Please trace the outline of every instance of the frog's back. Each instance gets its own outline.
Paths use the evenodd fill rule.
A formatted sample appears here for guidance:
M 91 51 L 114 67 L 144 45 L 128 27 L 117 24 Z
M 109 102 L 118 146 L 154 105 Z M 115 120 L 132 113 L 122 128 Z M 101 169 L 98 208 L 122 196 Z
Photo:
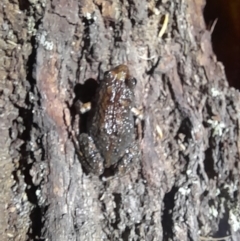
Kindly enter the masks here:
M 111 166 L 119 160 L 128 147 L 134 140 L 134 121 L 131 109 L 133 106 L 134 96 L 132 83 L 129 84 L 126 80 L 129 76 L 128 69 L 124 68 L 120 66 L 108 72 L 108 75 L 100 85 L 96 98 L 90 125 L 90 134 L 104 159 L 107 167 Z
M 92 122 L 90 129 L 90 134 L 94 140 L 95 143 L 101 154 L 105 158 L 106 165 L 110 166 L 118 161 L 121 157 L 125 151 L 128 146 L 134 141 L 134 121 L 130 106 L 122 108 L 121 104 L 117 103 L 114 105 L 109 105 L 104 108 L 99 108 L 95 113 L 93 117 Z M 101 107 L 101 103 L 99 107 Z

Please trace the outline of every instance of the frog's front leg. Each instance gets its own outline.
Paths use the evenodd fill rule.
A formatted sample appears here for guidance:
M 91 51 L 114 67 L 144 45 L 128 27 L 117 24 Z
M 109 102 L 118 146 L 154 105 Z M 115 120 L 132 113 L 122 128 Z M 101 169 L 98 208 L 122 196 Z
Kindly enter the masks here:
M 97 175 L 101 175 L 103 173 L 104 169 L 104 160 L 97 148 L 92 138 L 88 134 L 82 133 L 79 137 L 79 141 L 80 153 L 81 157 L 80 158 L 82 162 L 87 171 L 92 172 Z
M 117 165 L 117 171 L 120 175 L 125 174 L 131 172 L 139 160 L 139 151 L 138 144 L 137 142 L 133 142 L 131 146 L 125 150 L 125 152 L 121 159 L 119 161 Z
M 78 114 L 83 114 L 91 110 L 92 106 L 91 102 L 82 103 L 80 100 L 77 100 L 74 105 L 75 105 L 75 109 Z

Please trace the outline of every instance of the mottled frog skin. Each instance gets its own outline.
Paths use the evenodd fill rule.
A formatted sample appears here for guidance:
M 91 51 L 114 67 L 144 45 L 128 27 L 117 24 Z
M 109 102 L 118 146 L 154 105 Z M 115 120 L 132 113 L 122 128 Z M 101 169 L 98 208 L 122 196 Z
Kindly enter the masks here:
M 115 168 L 122 173 L 128 169 L 128 165 L 134 160 L 137 155 L 137 146 L 134 133 L 134 118 L 131 110 L 134 103 L 134 88 L 137 80 L 130 75 L 128 67 L 125 65 L 120 65 L 104 73 L 104 78 L 100 83 L 96 96 L 92 104 L 92 108 L 89 114 L 87 133 L 80 134 L 79 139 L 79 143 L 80 151 L 85 168 L 89 171 L 99 175 L 103 173 L 105 169 L 111 167 Z

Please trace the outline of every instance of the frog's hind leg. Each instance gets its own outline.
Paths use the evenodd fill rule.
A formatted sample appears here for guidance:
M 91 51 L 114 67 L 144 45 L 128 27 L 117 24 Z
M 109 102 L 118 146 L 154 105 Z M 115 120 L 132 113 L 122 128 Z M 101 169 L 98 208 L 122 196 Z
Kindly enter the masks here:
M 78 154 L 80 158 L 79 158 L 81 162 L 85 169 L 89 172 L 91 172 L 97 175 L 101 175 L 102 174 L 104 170 L 104 165 L 103 167 L 104 161 L 100 153 L 97 149 L 95 144 L 92 138 L 86 134 L 84 133 L 82 133 L 79 138 L 79 147 Z
M 128 173 L 133 171 L 133 169 L 137 166 L 139 159 L 139 149 L 137 143 L 132 144 L 125 152 L 125 153 L 121 159 L 118 163 L 117 166 L 117 170 L 121 177 L 122 174 L 123 175 L 129 174 Z

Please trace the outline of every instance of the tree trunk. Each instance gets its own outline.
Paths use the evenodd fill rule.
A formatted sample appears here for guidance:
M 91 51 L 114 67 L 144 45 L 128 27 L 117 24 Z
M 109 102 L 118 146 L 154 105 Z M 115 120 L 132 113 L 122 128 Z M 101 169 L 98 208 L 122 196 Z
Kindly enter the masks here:
M 240 219 L 239 202 L 239 118 L 240 100 L 239 92 L 233 88 L 229 88 L 225 75 L 223 65 L 217 61 L 211 47 L 211 32 L 207 30 L 203 18 L 204 1 L 191 0 L 157 1 L 136 0 L 128 1 L 85 0 L 55 1 L 11 1 L 5 0 L 1 7 L 1 38 L 0 42 L 1 60 L 1 121 L 2 125 L 1 150 L 1 205 L 0 231 L 3 235 L 2 240 L 170 240 L 210 240 L 223 237 L 227 240 L 239 240 Z M 140 159 L 133 169 L 124 175 L 113 175 L 108 179 L 86 172 L 78 158 L 72 135 L 73 131 L 77 135 L 83 130 L 87 120 L 85 115 L 80 115 L 80 123 L 75 108 L 75 102 L 79 100 L 86 102 L 91 100 L 94 92 L 96 80 L 102 80 L 104 72 L 120 64 L 126 64 L 137 81 L 135 92 L 135 107 L 143 112 L 143 120 L 136 124 L 136 137 L 139 145 Z

